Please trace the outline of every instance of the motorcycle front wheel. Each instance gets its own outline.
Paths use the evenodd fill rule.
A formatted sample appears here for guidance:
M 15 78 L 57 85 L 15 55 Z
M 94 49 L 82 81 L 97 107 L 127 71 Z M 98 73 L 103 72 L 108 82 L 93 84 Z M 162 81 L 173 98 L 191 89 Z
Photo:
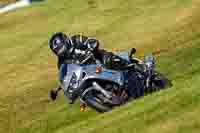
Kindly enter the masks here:
M 103 104 L 98 98 L 92 95 L 88 94 L 86 94 L 85 99 L 86 104 L 90 107 L 94 109 L 99 112 L 107 112 L 111 110 L 112 108 Z

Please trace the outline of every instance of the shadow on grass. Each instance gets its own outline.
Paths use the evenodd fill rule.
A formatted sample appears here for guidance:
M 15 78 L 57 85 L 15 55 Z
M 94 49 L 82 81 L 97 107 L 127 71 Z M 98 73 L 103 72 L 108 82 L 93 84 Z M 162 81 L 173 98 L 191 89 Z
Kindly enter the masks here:
M 46 0 L 44 0 L 30 0 L 30 2 L 42 2 Z

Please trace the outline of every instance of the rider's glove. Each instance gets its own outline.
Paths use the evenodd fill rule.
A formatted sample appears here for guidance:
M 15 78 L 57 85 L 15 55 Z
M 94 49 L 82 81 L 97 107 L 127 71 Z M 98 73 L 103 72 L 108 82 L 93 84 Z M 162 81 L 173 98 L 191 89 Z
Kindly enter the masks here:
M 99 48 L 99 44 L 98 40 L 94 39 L 88 39 L 87 44 L 88 45 L 88 49 L 92 50 L 90 51 L 95 51 Z

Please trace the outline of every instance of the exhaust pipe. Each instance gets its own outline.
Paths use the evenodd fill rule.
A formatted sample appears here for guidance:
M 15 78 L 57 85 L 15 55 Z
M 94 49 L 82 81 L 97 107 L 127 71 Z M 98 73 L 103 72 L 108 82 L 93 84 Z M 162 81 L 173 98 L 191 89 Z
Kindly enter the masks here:
M 112 94 L 101 87 L 97 82 L 93 82 L 93 86 L 99 91 L 105 95 L 108 99 L 112 98 Z

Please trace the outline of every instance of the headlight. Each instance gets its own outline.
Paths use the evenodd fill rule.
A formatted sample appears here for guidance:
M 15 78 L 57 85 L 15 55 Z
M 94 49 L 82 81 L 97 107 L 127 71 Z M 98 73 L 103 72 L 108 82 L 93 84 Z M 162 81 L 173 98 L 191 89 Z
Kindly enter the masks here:
M 70 91 L 76 89 L 78 87 L 78 83 L 76 74 L 74 73 L 73 73 L 68 87 L 68 91 Z
M 67 82 L 69 83 L 68 86 L 65 86 L 66 88 L 64 92 L 68 99 L 69 97 L 70 101 L 78 87 L 78 80 L 76 79 L 78 79 L 75 73 L 73 73 L 69 82 L 67 81 L 66 80 L 63 82 L 65 85 L 65 81 L 67 85 Z

